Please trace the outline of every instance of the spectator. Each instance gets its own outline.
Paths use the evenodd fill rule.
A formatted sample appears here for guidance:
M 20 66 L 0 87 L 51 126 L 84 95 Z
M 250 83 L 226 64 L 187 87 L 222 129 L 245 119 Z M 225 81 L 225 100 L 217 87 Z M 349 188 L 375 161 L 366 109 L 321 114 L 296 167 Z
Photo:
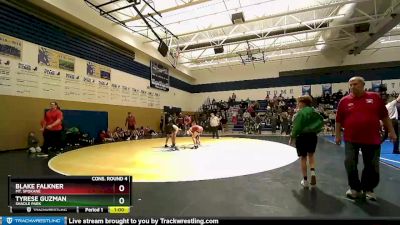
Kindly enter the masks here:
M 123 139 L 126 140 L 130 140 L 131 132 L 130 130 L 124 130 L 122 131 L 123 137 Z
M 253 107 L 254 107 L 253 104 L 249 104 L 248 109 L 247 107 L 247 112 L 249 112 L 251 116 L 251 117 L 255 117 L 255 111 Z
M 151 136 L 157 136 L 158 135 L 157 132 L 149 127 L 147 127 L 148 129 L 148 134 Z
M 283 134 L 285 132 L 286 135 L 289 135 L 289 130 L 288 126 L 289 124 L 288 117 L 288 113 L 286 112 L 282 112 L 281 115 L 281 134 Z
M 131 132 L 131 137 L 130 135 L 129 140 L 133 140 L 133 139 L 137 140 L 139 138 L 139 134 L 140 135 L 138 130 L 136 129 Z
M 261 134 L 262 128 L 262 119 L 260 115 L 260 113 L 257 113 L 256 117 L 255 118 L 255 124 L 256 122 L 255 127 L 258 134 Z
M 335 124 L 336 114 L 335 115 L 335 110 L 332 110 L 329 114 L 328 116 L 329 120 L 332 125 Z
M 386 108 L 387 108 L 389 114 L 389 118 L 390 118 L 393 125 L 396 136 L 399 137 L 399 126 L 398 121 L 399 117 L 396 105 L 398 103 L 400 103 L 400 94 L 397 98 L 390 102 L 386 104 Z M 393 154 L 400 154 L 399 145 L 399 140 L 396 140 L 393 145 Z
M 276 132 L 277 125 L 278 119 L 277 113 L 273 113 L 271 120 L 271 124 L 272 132 L 274 135 Z
M 100 137 L 100 141 L 103 143 L 112 142 L 114 141 L 112 137 L 104 130 L 103 129 L 99 135 Z
M 221 122 L 222 133 L 224 133 L 226 129 L 227 120 L 226 118 L 226 114 L 224 113 L 221 114 L 221 118 L 220 122 Z
M 123 128 L 117 127 L 116 128 L 112 136 L 112 137 L 115 141 L 119 141 L 123 140 L 124 136 L 122 129 Z
M 161 133 L 162 133 L 164 125 L 164 116 L 161 116 L 159 128 Z
M 184 129 L 184 115 L 181 113 L 179 113 L 177 117 L 176 122 L 177 126 L 181 129 Z
M 238 118 L 238 110 L 239 109 L 236 108 L 232 109 L 232 122 L 235 126 L 237 124 Z
M 41 149 L 39 145 L 39 142 L 33 131 L 31 131 L 30 133 L 29 131 L 28 138 L 28 150 L 30 153 L 34 153 L 38 152 L 37 153 L 41 152 Z
M 144 134 L 144 136 L 148 136 L 151 135 L 150 132 L 151 128 L 150 130 L 149 126 L 147 126 L 143 128 Z
M 191 116 L 190 115 L 186 115 L 184 118 L 185 131 L 186 131 L 190 128 L 192 120 Z
M 139 137 L 144 137 L 145 136 L 145 132 L 143 126 L 141 126 L 141 127 L 137 129 L 139 133 Z
M 211 113 L 210 122 L 211 129 L 213 137 L 213 138 L 217 137 L 215 138 L 219 139 L 218 130 L 218 128 L 220 124 L 220 120 L 216 115 L 215 117 L 214 113 Z

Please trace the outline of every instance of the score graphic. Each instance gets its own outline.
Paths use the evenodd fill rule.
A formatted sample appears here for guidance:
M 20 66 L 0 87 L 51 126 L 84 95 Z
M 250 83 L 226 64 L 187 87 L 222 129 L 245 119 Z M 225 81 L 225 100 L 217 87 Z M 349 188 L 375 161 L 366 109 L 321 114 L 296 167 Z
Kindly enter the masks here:
M 131 186 L 132 178 L 129 176 L 104 176 L 82 177 L 76 177 L 72 176 L 68 177 L 46 178 L 16 178 L 9 176 L 9 195 L 8 204 L 12 212 L 47 212 L 45 213 L 54 212 L 58 213 L 63 212 L 72 212 L 77 213 L 81 212 L 102 213 L 129 213 L 130 206 L 132 205 L 131 194 Z

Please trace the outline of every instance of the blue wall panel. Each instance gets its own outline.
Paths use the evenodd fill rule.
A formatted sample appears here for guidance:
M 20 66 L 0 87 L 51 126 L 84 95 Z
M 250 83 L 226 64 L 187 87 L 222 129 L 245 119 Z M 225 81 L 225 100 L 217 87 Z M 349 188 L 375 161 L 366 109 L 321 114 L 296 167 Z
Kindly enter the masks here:
M 23 12 L 4 3 L 0 3 L 0 28 L 0 32 L 24 40 L 56 50 L 81 58 L 111 67 L 145 79 L 150 79 L 150 67 L 134 61 L 133 54 L 128 51 L 107 42 L 77 27 L 73 27 L 73 31 L 64 28 L 62 24 L 51 24 L 36 17 Z M 189 91 L 191 85 L 172 77 L 170 84 L 172 87 L 186 91 Z M 53 23 L 58 23 L 56 18 Z
M 63 122 L 64 130 L 73 127 L 78 127 L 81 133 L 88 133 L 91 137 L 96 138 L 98 137 L 101 130 L 107 130 L 108 126 L 108 112 L 95 111 L 73 110 L 62 110 L 64 118 Z

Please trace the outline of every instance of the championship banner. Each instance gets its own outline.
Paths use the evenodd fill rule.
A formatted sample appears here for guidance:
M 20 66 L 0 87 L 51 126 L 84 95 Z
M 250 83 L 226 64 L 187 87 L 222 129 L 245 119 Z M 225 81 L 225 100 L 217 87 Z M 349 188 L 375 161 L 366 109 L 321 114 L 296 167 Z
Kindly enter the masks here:
M 121 99 L 124 104 L 129 104 L 131 103 L 130 92 L 130 87 L 123 85 L 122 86 Z
M 378 81 L 371 81 L 371 85 L 372 91 L 377 92 L 378 92 L 380 87 L 382 83 L 382 81 L 380 80 Z
M 64 53 L 60 52 L 44 47 L 40 46 L 39 48 L 38 55 L 38 61 L 39 65 L 52 67 L 53 68 L 57 69 L 61 69 L 69 71 L 74 72 L 75 68 L 75 57 L 68 55 Z
M 140 90 L 140 98 L 139 96 L 140 100 L 140 104 L 144 106 L 147 106 L 148 99 L 147 98 L 147 92 L 144 90 Z
M 17 65 L 17 67 L 14 72 L 15 84 L 13 88 L 15 92 L 17 95 L 26 96 L 38 96 L 40 93 L 40 78 L 37 66 L 19 62 Z
M 111 88 L 110 97 L 112 102 L 120 102 L 121 100 L 121 93 L 122 85 L 118 84 L 111 84 Z
M 81 83 L 83 79 L 82 76 L 78 76 L 80 75 L 70 73 L 66 73 L 64 79 L 64 97 L 67 99 L 78 99 L 79 101 L 81 94 Z
M 155 62 L 151 61 L 150 66 L 151 69 L 150 86 L 154 88 L 166 91 L 169 91 L 170 82 L 168 68 L 167 68 L 162 65 Z
M 5 58 L 0 58 L 0 94 L 11 94 L 12 92 L 13 82 L 11 74 L 11 62 L 9 59 Z
M 133 103 L 137 103 L 137 102 L 139 99 L 139 92 L 141 92 L 137 89 L 132 87 L 131 90 L 131 100 Z
M 155 105 L 156 107 L 160 107 L 160 94 L 159 93 L 155 93 Z
M 311 95 L 311 85 L 303 85 L 302 88 L 302 95 Z
M 21 59 L 21 55 L 23 43 L 23 41 L 13 37 L 0 33 L 0 55 L 6 56 L 9 57 L 16 59 Z
M 87 75 L 108 80 L 111 80 L 111 68 L 106 66 L 101 65 L 93 62 L 87 61 Z
M 327 94 L 332 95 L 332 84 L 322 84 L 322 94 L 325 95 Z

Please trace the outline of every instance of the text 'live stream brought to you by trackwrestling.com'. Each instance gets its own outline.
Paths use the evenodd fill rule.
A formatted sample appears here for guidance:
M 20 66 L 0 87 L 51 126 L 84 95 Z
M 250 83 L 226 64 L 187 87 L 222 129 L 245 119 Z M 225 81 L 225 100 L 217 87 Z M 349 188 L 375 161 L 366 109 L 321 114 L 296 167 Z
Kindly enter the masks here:
M 36 224 L 44 225 L 65 225 L 69 224 L 80 225 L 85 224 L 89 225 L 94 224 L 111 224 L 124 225 L 124 224 L 131 225 L 148 225 L 171 224 L 197 224 L 201 225 L 210 224 L 219 224 L 219 219 L 189 218 L 141 218 L 143 219 L 137 218 L 79 218 L 56 216 L 5 216 L 1 218 L 0 225 L 38 225 Z

